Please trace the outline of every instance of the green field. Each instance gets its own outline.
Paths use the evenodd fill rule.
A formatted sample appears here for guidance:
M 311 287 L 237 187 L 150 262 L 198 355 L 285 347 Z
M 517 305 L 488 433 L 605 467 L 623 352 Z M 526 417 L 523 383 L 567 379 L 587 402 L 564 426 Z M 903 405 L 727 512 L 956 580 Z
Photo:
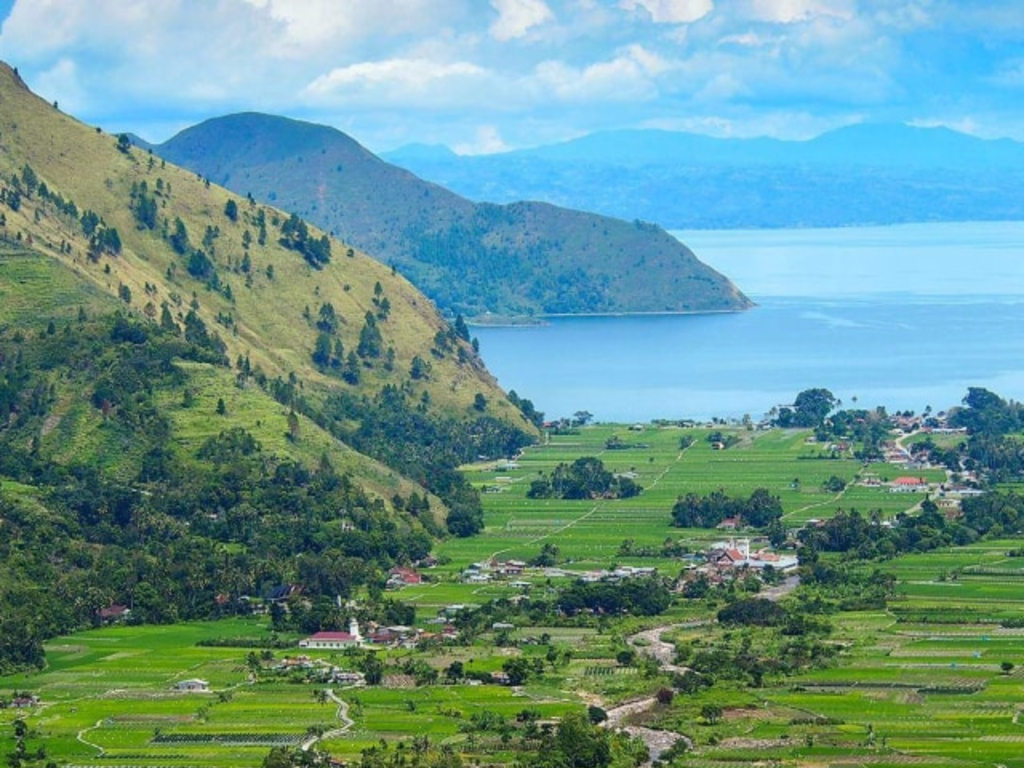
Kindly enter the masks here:
M 552 435 L 545 444 L 528 449 L 510 467 L 504 460 L 471 466 L 468 477 L 484 492 L 487 528 L 484 536 L 445 542 L 439 551 L 459 564 L 498 556 L 525 560 L 536 555 L 543 541 L 557 544 L 563 556 L 584 567 L 606 566 L 611 562 L 642 564 L 616 554 L 623 540 L 632 539 L 638 547 L 660 547 L 666 538 L 684 539 L 698 549 L 723 537 L 722 532 L 685 530 L 671 526 L 671 509 L 677 498 L 691 491 L 702 495 L 723 487 L 730 495 L 747 495 L 762 486 L 781 498 L 787 525 L 796 526 L 810 519 L 831 516 L 839 506 L 864 511 L 879 509 L 886 518 L 908 509 L 922 498 L 916 494 L 892 494 L 886 488 L 851 485 L 841 494 L 826 492 L 821 485 L 833 475 L 852 482 L 863 467 L 858 461 L 823 459 L 823 447 L 811 441 L 808 430 L 736 431 L 741 442 L 726 450 L 714 450 L 706 438 L 712 430 L 649 427 L 639 432 L 622 426 L 595 426 L 574 435 Z M 549 474 L 559 462 L 569 463 L 580 456 L 598 456 L 613 473 L 634 472 L 645 491 L 638 497 L 625 500 L 574 501 L 527 499 L 530 482 L 541 473 Z M 607 451 L 605 444 L 614 434 L 633 447 Z M 680 439 L 688 435 L 696 439 L 691 447 L 680 451 Z M 904 473 L 890 467 L 893 478 Z
M 0 751 L 9 751 L 11 721 L 27 717 L 30 748 L 45 745 L 47 757 L 64 766 L 246 766 L 258 764 L 272 746 L 297 746 L 323 731 L 319 746 L 339 758 L 353 760 L 367 747 L 426 735 L 433 743 L 454 746 L 469 762 L 513 762 L 517 754 L 491 734 L 475 732 L 468 724 L 486 712 L 510 722 L 526 707 L 548 720 L 593 701 L 606 706 L 650 695 L 671 680 L 615 661 L 627 634 L 646 627 L 690 624 L 663 634 L 689 653 L 750 642 L 764 654 L 783 653 L 792 639 L 750 628 L 735 630 L 704 622 L 728 599 L 724 593 L 704 600 L 680 600 L 664 615 L 653 619 L 623 618 L 580 626 L 532 626 L 519 619 L 502 648 L 489 630 L 470 645 L 382 652 L 389 665 L 418 659 L 441 671 L 455 660 L 478 672 L 496 671 L 509 658 L 543 659 L 545 645 L 572 651 L 571 661 L 548 668 L 521 690 L 495 685 L 445 685 L 338 689 L 333 692 L 344 704 L 316 701 L 317 684 L 271 673 L 268 661 L 254 679 L 247 663 L 249 648 L 197 646 L 215 637 L 264 641 L 270 634 L 266 618 L 158 627 L 108 627 L 53 640 L 47 647 L 48 667 L 41 672 L 0 679 L 0 698 L 24 689 L 40 697 L 40 704 L 25 710 L 0 710 Z M 897 576 L 896 590 L 884 609 L 828 614 L 836 658 L 790 677 L 768 675 L 759 688 L 728 680 L 631 717 L 634 722 L 677 731 L 691 739 L 695 748 L 673 762 L 680 768 L 758 768 L 762 766 L 942 765 L 1024 767 L 1024 724 L 1018 723 L 1024 699 L 1024 629 L 1014 628 L 1024 617 L 1024 559 L 1008 556 L 1021 542 L 1006 538 L 866 564 Z M 717 452 L 704 439 L 709 430 L 650 428 L 640 431 L 602 426 L 552 438 L 513 461 L 471 466 L 470 479 L 485 491 L 486 531 L 475 538 L 446 540 L 437 549 L 442 565 L 424 572 L 425 582 L 391 594 L 415 607 L 422 627 L 447 605 L 482 605 L 523 594 L 541 596 L 568 579 L 527 570 L 528 589 L 500 580 L 484 584 L 464 583 L 458 576 L 469 563 L 487 559 L 532 559 L 544 543 L 557 544 L 561 567 L 582 571 L 617 564 L 655 565 L 663 575 L 674 576 L 686 566 L 682 561 L 652 556 L 619 556 L 623 540 L 658 550 L 668 537 L 698 551 L 726 534 L 671 527 L 670 508 L 680 494 L 724 488 L 730 495 L 746 495 L 760 486 L 781 497 L 789 526 L 851 506 L 891 517 L 914 506 L 923 496 L 852 484 L 840 495 L 821 488 L 832 474 L 853 482 L 863 468 L 855 461 L 824 459 L 805 431 L 739 431 L 739 444 Z M 613 472 L 635 472 L 645 492 L 630 500 L 559 501 L 527 499 L 528 484 L 539 473 L 586 455 L 598 455 Z M 210 681 L 209 693 L 179 693 L 173 684 L 192 677 Z M 329 663 L 354 669 L 350 657 L 314 652 Z M 635 447 L 607 451 L 604 444 L 614 433 Z M 710 703 L 722 708 L 721 719 L 711 724 L 701 714 Z M 689 433 L 697 439 L 690 448 L 680 451 L 680 438 Z M 868 471 L 901 475 L 902 469 L 873 466 Z M 25 489 L 5 482 L 4 493 L 25 493 Z M 276 650 L 276 660 L 295 652 Z

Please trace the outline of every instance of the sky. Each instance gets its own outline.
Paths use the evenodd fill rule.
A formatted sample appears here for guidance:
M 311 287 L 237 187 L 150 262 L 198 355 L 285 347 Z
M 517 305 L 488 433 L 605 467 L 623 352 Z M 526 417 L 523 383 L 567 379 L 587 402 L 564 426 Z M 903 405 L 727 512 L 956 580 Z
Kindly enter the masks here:
M 112 132 L 131 131 L 154 143 L 207 118 L 243 111 L 261 111 L 332 125 L 378 153 L 411 143 L 444 144 L 462 153 L 485 153 L 562 141 L 600 130 L 652 127 L 721 136 L 804 139 L 853 122 L 878 121 L 945 126 L 983 137 L 1024 139 L 1024 4 L 1019 0 L 0 0 L 0 59 L 16 67 L 33 90 L 80 119 Z

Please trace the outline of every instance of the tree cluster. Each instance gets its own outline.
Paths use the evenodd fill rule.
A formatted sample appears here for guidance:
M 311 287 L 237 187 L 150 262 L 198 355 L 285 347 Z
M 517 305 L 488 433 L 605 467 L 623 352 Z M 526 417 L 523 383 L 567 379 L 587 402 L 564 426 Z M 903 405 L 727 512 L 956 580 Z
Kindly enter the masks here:
M 746 499 L 728 496 L 722 488 L 707 495 L 701 496 L 692 492 L 678 499 L 672 510 L 672 521 L 674 526 L 690 528 L 714 528 L 729 518 L 739 519 L 744 525 L 756 528 L 765 528 L 781 518 L 783 510 L 779 497 L 771 495 L 766 488 L 758 488 Z
M 527 494 L 528 498 L 554 498 L 575 500 L 599 498 L 629 498 L 639 495 L 642 491 L 642 487 L 629 477 L 614 474 L 605 468 L 603 462 L 595 457 L 581 457 L 570 464 L 560 463 L 554 470 L 550 477 L 543 477 L 533 480 Z
M 662 581 L 656 577 L 626 579 L 618 582 L 577 582 L 558 595 L 558 607 L 570 616 L 583 611 L 602 614 L 617 615 L 623 614 L 649 616 L 657 615 L 667 610 L 671 603 L 671 593 Z
M 318 270 L 331 261 L 331 249 L 330 240 L 326 234 L 318 238 L 311 234 L 307 224 L 295 214 L 292 215 L 282 223 L 280 243 L 285 247 L 300 253 L 309 264 Z
M 784 407 L 780 409 L 776 421 L 777 426 L 785 428 L 790 427 L 815 428 L 823 424 L 827 416 L 839 405 L 839 401 L 828 389 L 820 388 L 812 388 L 799 393 L 794 401 L 792 408 Z
M 324 460 L 315 469 L 265 453 L 254 436 L 239 428 L 227 429 L 189 453 L 179 446 L 165 410 L 168 393 L 188 391 L 188 378 L 173 362 L 183 358 L 223 365 L 223 355 L 196 342 L 198 317 L 185 334 L 117 316 L 68 327 L 64 333 L 41 334 L 29 345 L 20 334 L 0 338 L 0 474 L 39 489 L 31 504 L 10 500 L 0 502 L 3 535 L 0 540 L 0 672 L 41 662 L 44 639 L 98 622 L 98 610 L 112 604 L 130 605 L 132 621 L 159 622 L 212 617 L 248 609 L 241 595 L 260 595 L 275 584 L 298 584 L 316 607 L 318 596 L 347 595 L 364 583 L 383 587 L 380 574 L 393 565 L 417 560 L 429 552 L 433 541 L 425 524 L 412 515 L 425 506 L 410 500 L 405 512 L 391 512 Z M 56 462 L 32 440 L 56 404 L 71 391 L 84 393 L 83 404 L 102 425 L 89 439 L 110 442 L 85 451 L 81 464 Z M 123 457 L 115 477 L 104 473 L 90 461 L 91 449 Z

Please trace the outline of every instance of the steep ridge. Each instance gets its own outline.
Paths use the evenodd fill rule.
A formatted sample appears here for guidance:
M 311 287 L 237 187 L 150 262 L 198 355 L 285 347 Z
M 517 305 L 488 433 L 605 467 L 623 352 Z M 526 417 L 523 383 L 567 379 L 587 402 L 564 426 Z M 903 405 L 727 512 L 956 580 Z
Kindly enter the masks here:
M 658 227 L 637 221 L 629 222 L 533 202 L 520 202 L 505 206 L 473 203 L 377 158 L 345 134 L 329 127 L 249 112 L 214 119 L 187 129 L 153 151 L 241 194 L 248 194 L 294 211 L 397 268 L 447 312 L 475 317 L 642 312 L 736 311 L 752 306 L 748 299 L 725 278 L 698 260 L 691 251 Z
M 402 276 L 346 243 L 332 240 L 290 214 L 235 195 L 118 138 L 82 124 L 32 94 L 13 69 L 0 64 L 0 240 L 7 244 L 0 279 L 30 265 L 28 283 L 0 283 L 6 298 L 0 320 L 9 329 L 40 320 L 69 321 L 83 305 L 121 309 L 129 317 L 180 334 L 203 337 L 247 395 L 278 402 L 272 440 L 295 455 L 305 452 L 295 442 L 280 443 L 288 410 L 296 410 L 306 423 L 306 459 L 326 449 L 337 465 L 358 474 L 369 490 L 387 500 L 417 487 L 400 478 L 410 462 L 395 461 L 398 447 L 369 451 L 392 466 L 388 469 L 344 444 L 346 438 L 366 446 L 374 442 L 365 435 L 373 403 L 389 397 L 390 402 L 474 434 L 501 434 L 517 443 L 536 429 L 506 397 L 476 354 L 464 326 L 448 324 L 425 297 Z M 49 286 L 59 283 L 68 289 L 59 301 L 47 301 Z M 428 483 L 426 464 L 413 472 L 417 484 Z M 469 443 L 461 448 L 470 457 L 486 448 Z M 257 417 L 245 426 L 257 431 Z
M 242 198 L 97 128 L 87 127 L 31 93 L 16 71 L 0 63 L 0 573 L 0 674 L 42 664 L 45 639 L 101 622 L 105 607 L 129 606 L 132 621 L 160 623 L 249 613 L 250 598 L 289 593 L 295 598 L 278 622 L 295 632 L 344 627 L 343 598 L 368 595 L 359 615 L 384 622 L 411 623 L 408 615 L 381 596 L 389 567 L 423 559 L 439 536 L 473 534 L 483 525 L 480 497 L 456 469 L 477 456 L 510 456 L 535 437 L 540 416 L 526 399 L 506 397 L 483 366 L 464 322 L 447 323 L 428 299 L 395 271 L 289 213 Z

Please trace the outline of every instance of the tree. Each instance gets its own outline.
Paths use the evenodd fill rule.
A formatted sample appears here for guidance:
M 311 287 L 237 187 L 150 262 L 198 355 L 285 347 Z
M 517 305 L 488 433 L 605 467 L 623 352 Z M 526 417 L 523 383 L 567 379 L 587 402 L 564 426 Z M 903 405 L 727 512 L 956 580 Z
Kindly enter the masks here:
M 453 682 L 463 679 L 465 675 L 464 666 L 463 662 L 459 660 L 453 660 L 445 670 L 445 677 L 448 681 Z
M 332 349 L 331 337 L 325 332 L 320 332 L 317 336 L 314 350 L 312 356 L 313 362 L 322 368 L 326 368 L 330 364 Z
M 226 202 L 224 212 L 226 217 L 232 222 L 236 222 L 238 218 L 238 206 L 234 199 L 230 199 Z
M 701 711 L 701 716 L 708 724 L 713 725 L 717 723 L 723 714 L 722 708 L 718 705 L 709 703 L 702 706 Z
M 486 398 L 483 394 L 478 392 L 474 398 L 474 403 L 473 408 L 479 412 L 484 412 L 487 407 L 487 402 Z
M 510 684 L 516 686 L 523 685 L 528 679 L 532 671 L 529 661 L 522 657 L 515 657 L 506 660 L 502 665 L 502 669 L 508 677 Z
M 593 415 L 589 411 L 581 410 L 574 413 L 573 420 L 573 426 L 585 426 L 593 419 Z
M 219 398 L 216 407 L 216 413 L 221 416 L 226 415 L 227 410 L 225 402 L 223 398 Z
M 820 388 L 812 388 L 799 393 L 794 402 L 793 421 L 792 425 L 799 427 L 817 427 L 823 424 L 830 412 L 838 406 L 839 402 L 828 389 Z
M 1015 665 L 1011 662 L 1007 661 L 1003 661 L 1000 665 L 1000 669 L 1004 675 L 1009 675 L 1013 670 Z
M 126 133 L 122 133 L 117 136 L 117 147 L 119 151 L 125 154 L 129 154 L 132 145 L 130 137 Z
M 556 731 L 554 747 L 561 759 L 554 763 L 571 768 L 606 768 L 612 763 L 612 754 L 609 730 L 593 726 L 587 715 L 581 712 L 572 712 L 564 715 Z
M 169 237 L 170 243 L 175 252 L 181 255 L 185 255 L 189 249 L 189 238 L 186 226 L 180 217 L 176 217 L 174 224 L 174 230 Z
M 384 674 L 384 666 L 382 661 L 378 658 L 376 654 L 371 652 L 365 655 L 361 665 L 361 669 L 368 685 L 377 685 L 382 682 Z
M 317 328 L 326 333 L 332 334 L 337 331 L 339 320 L 333 304 L 329 302 L 325 302 L 320 307 L 318 313 L 318 318 L 316 324 Z
M 410 377 L 415 380 L 423 379 L 427 377 L 430 369 L 430 365 L 417 355 L 413 357 L 410 368 Z
M 356 352 L 362 359 L 379 357 L 381 353 L 383 341 L 382 336 L 377 324 L 376 319 L 372 313 L 367 312 L 364 321 L 364 325 L 360 333 L 359 341 Z

